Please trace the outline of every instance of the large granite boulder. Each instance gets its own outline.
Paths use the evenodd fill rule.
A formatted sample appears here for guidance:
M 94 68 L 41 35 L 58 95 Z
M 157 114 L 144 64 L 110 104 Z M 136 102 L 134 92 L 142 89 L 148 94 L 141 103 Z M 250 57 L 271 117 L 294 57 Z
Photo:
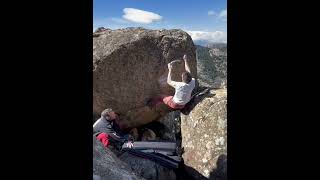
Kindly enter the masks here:
M 185 166 L 194 171 L 189 170 L 190 175 L 197 179 L 206 178 L 218 180 L 226 180 L 227 174 L 227 101 L 227 89 L 220 89 L 215 91 L 211 90 L 207 97 L 194 106 L 190 113 L 186 115 L 181 113 L 181 126 L 182 146 L 184 150 L 183 157 Z
M 97 32 L 93 33 L 93 111 L 94 115 L 99 115 L 104 108 L 111 107 L 116 111 L 124 115 L 124 118 L 134 123 L 130 126 L 139 126 L 160 118 L 158 113 L 144 106 L 147 99 L 159 94 L 164 94 L 173 95 L 175 90 L 166 83 L 167 75 L 168 71 L 167 64 L 177 59 L 182 59 L 183 55 L 187 54 L 192 76 L 197 78 L 196 54 L 196 49 L 191 38 L 186 32 L 177 29 L 167 30 L 149 30 L 141 28 L 130 28 L 115 30 L 100 28 Z M 184 70 L 184 63 L 181 61 L 173 64 L 173 80 L 177 81 L 181 81 L 181 74 Z

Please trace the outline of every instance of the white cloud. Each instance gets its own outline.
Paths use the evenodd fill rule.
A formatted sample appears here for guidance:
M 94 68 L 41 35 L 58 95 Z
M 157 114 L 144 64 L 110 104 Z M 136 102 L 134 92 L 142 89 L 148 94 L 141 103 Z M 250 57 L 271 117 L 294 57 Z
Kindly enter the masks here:
M 227 10 L 225 10 L 227 9 L 223 10 L 219 13 L 219 17 L 224 18 L 228 17 L 227 16 Z
M 203 31 L 186 31 L 191 37 L 193 40 L 194 41 L 207 41 L 213 43 L 227 43 L 227 33 L 222 31 L 207 32 Z
M 162 19 L 162 16 L 159 15 L 152 12 L 145 11 L 137 9 L 131 8 L 125 8 L 123 9 L 124 15 L 122 17 L 127 20 L 132 22 L 145 24 L 149 24 L 153 22 L 158 21 Z
M 217 14 L 213 11 L 208 11 L 208 15 L 211 16 L 215 15 Z

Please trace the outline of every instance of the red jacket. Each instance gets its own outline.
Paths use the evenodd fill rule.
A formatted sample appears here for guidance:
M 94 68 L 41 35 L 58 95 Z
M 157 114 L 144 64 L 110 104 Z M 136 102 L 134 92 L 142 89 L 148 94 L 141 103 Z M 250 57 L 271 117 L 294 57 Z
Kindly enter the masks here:
M 104 146 L 104 147 L 108 147 L 109 143 L 109 135 L 105 133 L 100 133 L 96 138 L 100 141 L 101 141 Z

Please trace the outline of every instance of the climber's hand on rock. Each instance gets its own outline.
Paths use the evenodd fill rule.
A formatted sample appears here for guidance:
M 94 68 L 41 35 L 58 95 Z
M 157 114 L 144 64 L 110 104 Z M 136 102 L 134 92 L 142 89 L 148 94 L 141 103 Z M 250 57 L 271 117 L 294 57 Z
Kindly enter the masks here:
M 171 70 L 172 68 L 172 64 L 170 63 L 168 63 L 168 69 Z
M 186 53 L 183 57 L 183 58 L 186 62 L 187 59 L 187 57 Z
M 133 143 L 130 141 L 128 141 L 126 145 L 128 148 L 132 148 L 133 147 Z

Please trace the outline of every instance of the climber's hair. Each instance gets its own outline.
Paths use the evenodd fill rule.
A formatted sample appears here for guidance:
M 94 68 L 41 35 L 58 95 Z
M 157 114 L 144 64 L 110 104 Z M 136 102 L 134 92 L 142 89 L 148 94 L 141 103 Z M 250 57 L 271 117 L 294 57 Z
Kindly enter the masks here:
M 101 116 L 107 119 L 107 120 L 111 120 L 110 119 L 109 113 L 113 111 L 111 108 L 106 108 L 108 109 L 103 110 L 101 114 Z
M 192 77 L 190 73 L 188 72 L 183 72 L 182 75 L 182 81 L 188 84 L 192 79 Z

